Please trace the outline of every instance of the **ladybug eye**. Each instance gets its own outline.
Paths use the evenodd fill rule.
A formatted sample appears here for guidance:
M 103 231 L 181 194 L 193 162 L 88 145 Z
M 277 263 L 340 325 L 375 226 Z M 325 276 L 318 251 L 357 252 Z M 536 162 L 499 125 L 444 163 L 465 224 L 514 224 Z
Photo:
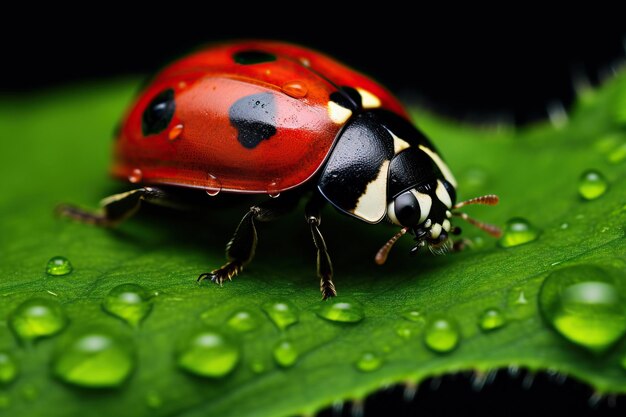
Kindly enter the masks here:
M 407 191 L 395 198 L 394 203 L 394 213 L 401 225 L 409 227 L 417 225 L 420 219 L 421 213 L 420 207 L 418 202 L 414 195 L 409 191 Z
M 152 99 L 144 111 L 142 117 L 142 131 L 144 136 L 146 136 L 159 133 L 166 129 L 172 118 L 175 110 L 174 93 L 174 89 L 166 89 Z

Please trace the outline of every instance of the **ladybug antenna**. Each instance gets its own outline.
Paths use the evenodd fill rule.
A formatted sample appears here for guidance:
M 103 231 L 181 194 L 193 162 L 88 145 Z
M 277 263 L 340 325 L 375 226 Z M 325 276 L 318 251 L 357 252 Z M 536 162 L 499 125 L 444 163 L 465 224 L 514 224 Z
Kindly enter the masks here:
M 471 217 L 467 214 L 462 212 L 456 212 L 452 215 L 459 217 L 489 234 L 494 237 L 498 238 L 502 236 L 502 231 L 498 226 L 482 222 Z M 457 209 L 469 205 L 477 204 L 486 205 L 497 205 L 499 201 L 499 196 L 491 194 L 474 198 L 457 203 L 452 209 Z
M 401 237 L 408 231 L 408 227 L 405 227 L 391 237 L 380 249 L 376 254 L 375 259 L 376 264 L 382 265 L 386 262 L 388 255 L 390 251 L 394 245 L 399 239 Z
M 499 196 L 492 194 L 481 196 L 460 202 L 453 206 L 453 209 L 457 209 L 469 205 L 479 204 L 482 205 L 489 205 L 493 206 L 499 204 Z

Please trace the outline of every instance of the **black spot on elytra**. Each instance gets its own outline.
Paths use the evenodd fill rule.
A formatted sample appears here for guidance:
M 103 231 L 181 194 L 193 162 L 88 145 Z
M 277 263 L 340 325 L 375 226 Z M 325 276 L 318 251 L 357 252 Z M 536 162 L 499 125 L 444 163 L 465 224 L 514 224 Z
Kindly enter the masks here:
M 147 106 L 142 115 L 142 131 L 144 136 L 146 136 L 159 133 L 166 129 L 172 119 L 175 111 L 174 90 L 172 89 L 168 89 L 163 91 L 153 98 Z
M 233 58 L 236 63 L 243 65 L 250 65 L 267 62 L 271 62 L 277 59 L 275 55 L 263 51 L 253 50 L 246 50 L 244 51 L 240 51 L 233 54 Z
M 354 112 L 362 107 L 362 98 L 356 89 L 348 86 L 344 86 L 339 88 L 339 90 L 330 94 L 330 100 L 345 108 L 346 108 Z
M 247 96 L 238 100 L 230 107 L 229 112 L 230 123 L 238 130 L 238 141 L 246 148 L 253 149 L 261 142 L 268 139 L 276 134 L 275 119 L 276 111 L 273 93 L 260 93 Z

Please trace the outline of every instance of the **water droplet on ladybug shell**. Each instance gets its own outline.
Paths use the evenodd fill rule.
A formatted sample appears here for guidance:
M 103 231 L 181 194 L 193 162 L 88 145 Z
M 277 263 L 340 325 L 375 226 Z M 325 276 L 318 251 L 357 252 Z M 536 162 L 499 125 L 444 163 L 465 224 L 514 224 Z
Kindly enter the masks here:
M 177 139 L 181 134 L 183 130 L 183 125 L 181 124 L 176 124 L 169 132 L 168 137 L 170 141 L 173 141 Z
M 305 83 L 301 81 L 293 80 L 295 81 L 290 81 L 283 84 L 281 88 L 284 93 L 294 98 L 303 98 L 308 94 L 308 89 Z
M 306 67 L 310 67 L 311 64 L 309 59 L 304 57 L 301 57 L 300 60 L 301 64 Z
M 141 170 L 137 168 L 136 168 L 131 171 L 131 172 L 128 177 L 128 180 L 132 183 L 138 183 L 142 181 L 143 175 L 143 174 Z
M 267 190 L 268 196 L 272 198 L 276 198 L 280 196 L 280 191 L 279 187 L 278 182 L 279 181 L 275 180 L 268 185 Z
M 213 197 L 218 195 L 222 189 L 222 185 L 218 178 L 212 174 L 208 173 L 210 174 L 207 174 L 207 183 L 205 187 L 206 192 L 209 196 Z

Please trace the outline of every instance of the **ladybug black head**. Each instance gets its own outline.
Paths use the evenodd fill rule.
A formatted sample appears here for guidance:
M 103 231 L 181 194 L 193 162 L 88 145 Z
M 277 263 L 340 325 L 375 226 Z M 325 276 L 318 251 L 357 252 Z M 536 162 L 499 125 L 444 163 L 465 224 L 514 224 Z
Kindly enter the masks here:
M 398 194 L 389 204 L 387 211 L 388 218 L 393 223 L 407 228 L 415 237 L 419 245 L 423 246 L 427 244 L 434 253 L 446 252 L 449 248 L 448 235 L 454 230 L 450 221 L 452 215 L 451 210 L 455 202 L 456 195 L 454 187 L 445 179 L 437 179 L 415 187 Z

